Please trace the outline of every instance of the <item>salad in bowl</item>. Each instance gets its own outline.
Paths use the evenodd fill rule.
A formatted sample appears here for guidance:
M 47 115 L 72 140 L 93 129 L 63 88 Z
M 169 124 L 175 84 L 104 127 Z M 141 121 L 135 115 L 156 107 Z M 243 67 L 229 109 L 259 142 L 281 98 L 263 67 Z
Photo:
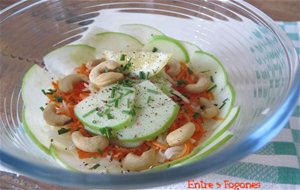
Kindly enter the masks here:
M 106 173 L 123 173 L 156 170 L 173 167 L 198 160 L 208 155 L 226 143 L 234 135 L 227 130 L 239 113 L 239 107 L 234 107 L 235 95 L 234 90 L 228 79 L 226 70 L 218 58 L 193 44 L 173 38 L 150 26 L 139 24 L 126 24 L 121 26 L 119 31 L 110 31 L 106 29 L 95 27 L 91 28 L 82 38 L 68 45 L 56 49 L 44 56 L 44 68 L 34 65 L 29 69 L 24 77 L 22 87 L 22 96 L 24 104 L 23 113 L 23 122 L 27 132 L 33 141 L 46 153 L 50 155 L 63 166 L 74 171 Z

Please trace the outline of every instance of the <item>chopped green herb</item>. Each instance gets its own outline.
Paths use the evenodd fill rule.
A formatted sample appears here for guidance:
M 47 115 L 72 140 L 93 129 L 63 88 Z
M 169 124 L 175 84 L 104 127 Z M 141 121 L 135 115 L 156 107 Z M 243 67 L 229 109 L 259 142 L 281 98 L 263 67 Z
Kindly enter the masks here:
M 115 96 L 115 94 L 116 88 L 112 88 L 111 97 L 114 98 Z
M 152 52 L 157 52 L 158 50 L 158 48 L 154 47 L 153 46 Z
M 190 111 L 186 108 L 183 108 L 184 112 L 187 113 Z
M 134 105 L 134 108 L 137 109 L 143 109 L 141 108 L 143 107 L 139 106 Z
M 205 73 L 211 71 L 209 70 L 204 70 L 206 71 L 201 71 L 201 73 Z
M 118 82 L 120 85 L 127 87 L 132 87 L 134 83 L 133 81 L 129 79 L 124 79 L 126 80 L 122 80 Z
M 113 106 L 117 108 L 119 105 L 119 100 L 121 99 L 116 99 L 114 104 L 115 105 Z
M 44 107 L 41 106 L 40 109 L 42 111 L 44 111 Z
M 207 90 L 209 92 L 213 90 L 213 89 L 217 87 L 217 85 L 215 84 Z
M 210 76 L 210 79 L 212 83 L 214 83 L 214 79 L 213 76 Z
M 226 105 L 226 102 L 222 102 L 224 103 L 218 108 L 221 109 Z
M 132 110 L 122 110 L 123 115 L 124 114 L 131 115 L 133 116 L 137 114 L 136 113 L 134 109 L 130 109 Z
M 98 152 L 100 155 L 103 155 L 103 152 L 99 147 Z
M 58 134 L 60 135 L 68 132 L 71 130 L 70 128 L 66 129 L 67 128 L 62 128 L 58 130 Z
M 151 72 L 147 72 L 147 74 L 146 78 L 149 79 L 150 73 Z
M 54 89 L 48 89 L 47 93 L 43 88 L 42 90 L 41 90 L 44 95 L 49 95 L 47 94 L 51 95 L 53 94 L 58 90 Z
M 127 99 L 127 108 L 131 107 L 130 106 L 130 99 Z
M 142 79 L 147 79 L 147 77 L 145 73 L 146 72 L 140 71 L 139 74 L 139 78 Z
M 157 91 L 152 89 L 147 89 L 148 92 L 155 94 L 159 94 L 161 93 Z
M 124 61 L 126 56 L 125 54 L 122 54 L 120 58 L 120 61 Z
M 176 82 L 177 86 L 180 86 L 188 83 L 187 82 L 186 80 L 177 80 Z
M 108 113 L 106 114 L 108 119 L 111 120 L 109 119 L 114 119 L 114 116 L 110 113 Z
M 223 104 L 218 108 L 221 109 L 226 105 L 226 102 L 230 99 L 227 98 L 223 100 Z
M 84 118 L 88 116 L 97 110 L 97 108 L 95 108 L 91 110 L 90 111 L 83 115 L 83 119 Z
M 98 122 L 95 120 L 93 120 L 92 123 L 95 124 Z
M 81 128 L 79 126 L 76 130 L 76 131 L 80 131 Z
M 151 102 L 149 101 L 153 101 L 153 100 L 151 96 L 148 96 L 147 103 L 148 104 Z
M 188 72 L 190 75 L 193 74 L 193 70 L 192 72 L 191 68 L 187 67 Z
M 54 96 L 55 100 L 58 102 L 62 102 L 63 100 L 62 96 Z
M 90 168 L 90 170 L 95 169 L 96 169 L 101 165 L 99 164 L 95 164 L 94 166 Z
M 130 58 L 128 62 L 126 62 L 128 63 L 124 65 L 123 70 L 124 71 L 129 71 L 132 65 L 131 58 Z
M 195 112 L 193 115 L 193 118 L 196 119 L 200 116 L 200 113 L 199 112 Z
M 229 100 L 228 98 L 227 98 L 223 100 L 223 103 Z
M 109 138 L 113 137 L 112 136 L 112 129 L 107 127 L 105 128 L 100 128 L 99 130 L 101 133 Z

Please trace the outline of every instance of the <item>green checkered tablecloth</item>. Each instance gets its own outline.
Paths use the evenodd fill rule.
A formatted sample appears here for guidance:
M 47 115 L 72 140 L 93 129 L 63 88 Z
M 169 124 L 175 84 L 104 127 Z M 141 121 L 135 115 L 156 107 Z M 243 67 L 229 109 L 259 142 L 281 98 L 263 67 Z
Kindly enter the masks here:
M 216 172 L 200 178 L 192 179 L 195 181 L 211 182 L 215 188 L 203 188 L 201 189 L 224 189 L 224 180 L 227 180 L 232 183 L 260 183 L 260 188 L 239 188 L 239 190 L 254 189 L 283 189 L 285 190 L 300 189 L 300 97 L 297 103 L 297 107 L 286 126 L 281 131 L 271 142 L 256 153 L 248 156 L 235 164 L 228 166 Z M 300 22 L 277 22 L 287 34 L 290 39 L 293 43 L 300 59 Z M 180 183 L 158 188 L 155 189 L 188 189 L 188 181 Z M 222 187 L 218 188 L 217 183 L 221 183 Z M 228 187 L 227 189 L 238 190 L 238 189 Z

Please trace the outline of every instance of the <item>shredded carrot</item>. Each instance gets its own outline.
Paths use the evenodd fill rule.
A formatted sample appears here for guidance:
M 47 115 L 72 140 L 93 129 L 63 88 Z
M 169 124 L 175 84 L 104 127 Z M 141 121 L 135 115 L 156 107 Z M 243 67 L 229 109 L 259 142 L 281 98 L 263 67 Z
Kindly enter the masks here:
M 83 64 L 79 67 L 75 68 L 75 72 L 79 74 L 83 74 L 87 76 L 89 76 L 89 72 L 90 72 L 88 68 L 87 68 L 85 64 Z
M 150 141 L 150 145 L 151 144 L 155 147 L 156 147 L 161 150 L 165 150 L 169 148 L 168 146 L 160 143 L 156 141 Z
M 186 156 L 190 153 L 193 148 L 193 146 L 191 142 L 190 141 L 186 141 L 188 142 L 184 143 L 184 148 L 181 154 L 178 156 L 174 158 L 169 159 L 171 160 L 171 161 L 180 159 Z
M 225 119 L 221 117 L 215 117 L 211 119 L 214 119 L 212 120 L 219 121 L 223 121 Z

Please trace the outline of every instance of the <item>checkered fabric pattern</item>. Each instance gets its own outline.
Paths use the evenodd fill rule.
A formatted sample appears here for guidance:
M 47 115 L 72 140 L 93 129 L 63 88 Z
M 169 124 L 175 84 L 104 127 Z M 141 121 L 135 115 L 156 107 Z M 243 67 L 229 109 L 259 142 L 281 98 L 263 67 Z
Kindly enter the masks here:
M 192 179 L 199 182 L 201 180 L 205 182 L 211 182 L 212 184 L 221 183 L 223 184 L 223 186 L 219 188 L 215 185 L 214 188 L 201 188 L 203 189 L 224 189 L 224 181 L 225 180 L 235 183 L 257 182 L 260 184 L 260 188 L 240 188 L 240 190 L 251 189 L 283 189 L 285 190 L 300 189 L 300 97 L 297 103 L 296 109 L 284 129 L 267 145 L 258 152 L 248 156 L 242 160 L 234 164 L 224 168 L 216 172 L 200 178 Z M 300 61 L 300 22 L 277 22 L 286 33 L 295 46 Z M 180 183 L 158 188 L 155 189 L 188 189 L 188 181 Z

